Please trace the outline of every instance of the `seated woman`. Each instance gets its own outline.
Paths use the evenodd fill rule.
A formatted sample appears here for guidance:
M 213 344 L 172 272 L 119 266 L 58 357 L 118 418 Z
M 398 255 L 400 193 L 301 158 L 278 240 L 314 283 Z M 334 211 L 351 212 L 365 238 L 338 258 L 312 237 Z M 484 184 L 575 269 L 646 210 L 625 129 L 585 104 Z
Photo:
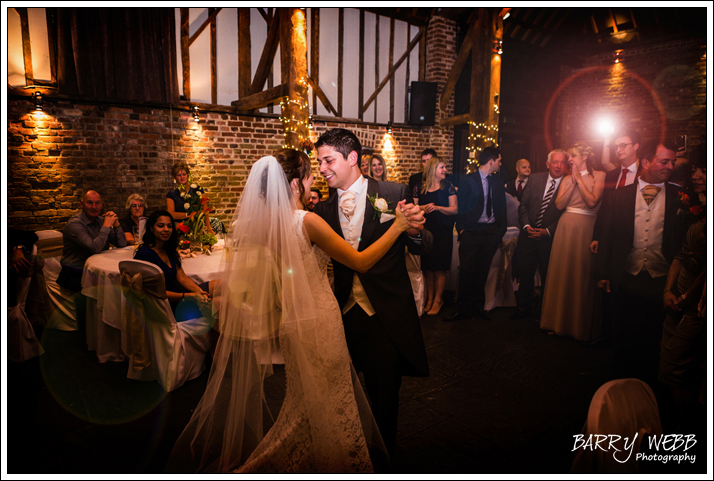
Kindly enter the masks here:
M 388 179 L 387 167 L 385 162 L 382 156 L 377 154 L 372 154 L 372 157 L 370 169 L 370 176 L 376 180 L 387 181 Z
M 159 210 L 149 216 L 141 244 L 135 254 L 134 259 L 151 262 L 159 267 L 164 273 L 167 297 L 178 322 L 203 316 L 197 306 L 207 303 L 213 297 L 218 281 L 210 281 L 198 285 L 186 275 L 181 266 L 180 258 L 177 251 L 178 241 L 178 235 L 172 217 L 167 211 Z M 193 306 L 182 307 L 177 313 L 177 307 L 182 300 L 193 301 Z
M 201 195 L 205 192 L 201 186 L 191 182 L 190 170 L 188 165 L 184 161 L 174 165 L 172 169 L 172 176 L 179 187 L 168 192 L 166 196 L 166 200 L 167 210 L 175 222 L 188 218 L 184 205 L 186 201 L 182 196 L 182 192 L 188 195 L 195 194 Z M 220 220 L 210 218 L 207 213 L 204 218 L 207 231 L 212 234 L 226 232 Z
M 363 154 L 361 158 L 360 170 L 362 174 L 366 176 L 370 176 L 370 170 L 372 158 L 372 154 Z
M 128 198 L 126 204 L 126 215 L 120 220 L 120 224 L 125 234 L 128 245 L 135 245 L 135 240 L 132 227 L 139 227 L 139 218 L 145 216 L 148 209 L 145 199 L 139 193 L 133 193 Z

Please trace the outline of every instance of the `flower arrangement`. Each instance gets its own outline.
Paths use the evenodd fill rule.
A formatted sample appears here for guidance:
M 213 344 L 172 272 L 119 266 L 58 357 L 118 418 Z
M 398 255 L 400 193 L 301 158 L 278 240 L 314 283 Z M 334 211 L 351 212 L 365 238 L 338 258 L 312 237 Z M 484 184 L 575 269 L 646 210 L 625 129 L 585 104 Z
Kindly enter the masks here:
M 203 243 L 204 238 L 203 234 L 205 227 L 207 213 L 214 211 L 209 206 L 210 198 L 195 183 L 191 183 L 189 188 L 185 190 L 184 186 L 179 186 L 180 195 L 184 202 L 183 206 L 188 216 L 176 226 L 179 231 L 190 239 L 199 240 Z M 210 236 L 205 239 L 212 245 L 217 242 L 215 236 Z

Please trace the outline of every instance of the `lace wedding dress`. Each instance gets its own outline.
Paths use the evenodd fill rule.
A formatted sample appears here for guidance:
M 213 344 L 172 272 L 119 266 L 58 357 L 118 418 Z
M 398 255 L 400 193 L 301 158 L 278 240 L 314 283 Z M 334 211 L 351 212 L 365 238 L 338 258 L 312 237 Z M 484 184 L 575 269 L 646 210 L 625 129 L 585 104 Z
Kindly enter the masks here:
M 306 211 L 295 210 L 294 231 L 309 283 L 309 290 L 318 311 L 317 344 L 295 349 L 294 344 L 296 337 L 290 328 L 281 329 L 279 337 L 284 360 L 287 383 L 286 396 L 277 420 L 247 461 L 234 472 L 244 473 L 249 472 L 272 473 L 326 472 L 339 473 L 373 472 L 354 389 L 361 391 L 361 387 L 354 385 L 354 373 L 346 344 L 340 309 L 328 282 L 327 273 L 328 255 L 317 246 L 311 246 L 304 233 L 303 222 Z M 302 372 L 296 372 L 297 356 L 305 356 L 316 374 L 307 383 Z M 309 383 L 309 391 L 304 390 Z

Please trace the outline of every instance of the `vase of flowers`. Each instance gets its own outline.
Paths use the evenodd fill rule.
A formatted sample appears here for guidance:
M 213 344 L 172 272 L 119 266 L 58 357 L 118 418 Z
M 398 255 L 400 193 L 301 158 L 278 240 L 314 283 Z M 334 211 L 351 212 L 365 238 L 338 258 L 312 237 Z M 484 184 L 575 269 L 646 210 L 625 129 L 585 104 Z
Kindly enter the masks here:
M 206 215 L 213 210 L 209 206 L 210 199 L 202 190 L 198 190 L 196 184 L 191 184 L 189 190 L 181 192 L 181 196 L 184 201 L 184 206 L 187 216 L 184 220 L 177 224 L 177 228 L 183 237 L 179 247 L 198 251 L 202 250 L 206 228 Z M 206 239 L 211 246 L 216 243 L 215 236 L 211 236 L 213 240 L 212 244 L 210 238 Z

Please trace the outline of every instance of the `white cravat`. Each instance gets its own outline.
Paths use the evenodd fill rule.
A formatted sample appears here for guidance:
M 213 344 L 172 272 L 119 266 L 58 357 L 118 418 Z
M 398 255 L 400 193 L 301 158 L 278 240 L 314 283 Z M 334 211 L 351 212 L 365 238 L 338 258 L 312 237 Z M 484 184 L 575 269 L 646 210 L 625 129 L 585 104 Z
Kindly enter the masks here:
M 368 181 L 361 175 L 347 190 L 338 189 L 339 201 L 339 216 L 341 228 L 345 239 L 354 249 L 358 250 L 361 239 L 362 229 L 367 199 L 366 200 Z M 375 312 L 367 296 L 356 272 L 355 273 L 353 279 L 352 291 L 349 298 L 344 306 L 342 310 L 343 314 L 349 311 L 355 304 L 359 304 L 362 309 L 371 317 Z M 347 205 L 343 207 L 346 202 Z

